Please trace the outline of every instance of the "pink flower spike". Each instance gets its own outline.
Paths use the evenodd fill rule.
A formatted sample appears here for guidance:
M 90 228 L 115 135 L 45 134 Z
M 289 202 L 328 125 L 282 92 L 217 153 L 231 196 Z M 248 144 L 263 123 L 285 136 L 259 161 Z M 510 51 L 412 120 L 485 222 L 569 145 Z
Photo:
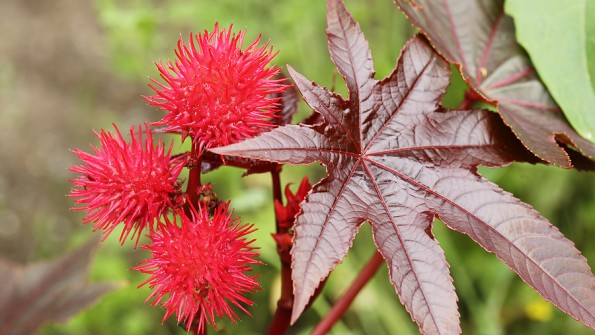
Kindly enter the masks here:
M 176 52 L 177 59 L 174 63 L 156 64 L 165 85 L 151 79 L 156 86 L 149 85 L 157 94 L 144 98 L 152 105 L 169 113 L 154 125 L 165 126 L 167 131 L 178 132 L 185 136 L 190 135 L 201 149 L 227 145 L 272 129 L 274 125 L 273 120 L 279 107 L 279 97 L 272 97 L 273 94 L 282 92 L 288 85 L 283 84 L 283 79 L 273 79 L 281 70 L 277 67 L 266 67 L 276 54 L 268 47 L 268 43 L 261 48 L 258 47 L 260 36 L 242 51 L 242 45 L 246 31 L 231 34 L 232 26 L 221 31 L 216 23 L 213 31 L 196 35 L 190 34 L 188 46 L 180 38 Z
M 122 245 L 131 232 L 137 243 L 142 231 L 146 228 L 153 230 L 154 222 L 174 207 L 172 200 L 179 192 L 178 177 L 185 163 L 185 157 L 172 158 L 171 154 L 172 146 L 165 152 L 165 145 L 160 139 L 155 147 L 152 132 L 145 123 L 144 132 L 140 125 L 136 135 L 133 126 L 130 131 L 131 143 L 126 142 L 115 125 L 116 134 L 102 130 L 101 134 L 95 133 L 100 141 L 100 148 L 92 146 L 93 154 L 76 149 L 72 151 L 83 161 L 84 165 L 75 165 L 68 170 L 81 175 L 76 179 L 70 180 L 77 188 L 72 189 L 68 197 L 76 198 L 77 210 L 86 210 L 87 214 L 83 220 L 84 225 L 92 221 L 94 231 L 100 230 L 104 231 L 104 240 L 122 221 L 123 225 L 120 241 Z
M 141 247 L 152 251 L 151 258 L 142 262 L 134 269 L 151 276 L 138 287 L 148 284 L 153 291 L 146 301 L 154 298 L 152 305 L 162 304 L 166 311 L 163 321 L 175 313 L 178 323 L 184 322 L 188 331 L 195 325 L 201 335 L 206 325 L 211 324 L 215 327 L 215 316 L 229 318 L 234 322 L 239 318 L 229 305 L 232 305 L 250 315 L 243 305 L 250 306 L 254 304 L 241 294 L 261 289 L 255 275 L 251 276 L 245 273 L 251 271 L 249 264 L 261 264 L 255 259 L 258 255 L 251 243 L 255 240 L 246 240 L 246 236 L 255 230 L 252 225 L 240 225 L 239 218 L 231 218 L 231 213 L 227 213 L 229 203 L 223 203 L 216 208 L 211 219 L 206 207 L 199 205 L 198 209 L 192 208 L 190 218 L 182 209 L 177 212 L 172 223 L 168 218 L 166 225 L 161 226 L 150 235 L 152 244 Z

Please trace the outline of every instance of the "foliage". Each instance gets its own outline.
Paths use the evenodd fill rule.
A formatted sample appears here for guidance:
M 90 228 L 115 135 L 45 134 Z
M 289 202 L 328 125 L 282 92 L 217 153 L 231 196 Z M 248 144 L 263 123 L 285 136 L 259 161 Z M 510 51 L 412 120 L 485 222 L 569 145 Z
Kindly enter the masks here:
M 404 47 L 396 68 L 390 76 L 380 81 L 373 79 L 374 70 L 370 50 L 357 24 L 339 1 L 329 0 L 327 35 L 331 57 L 346 81 L 349 91 L 349 101 L 307 80 L 290 68 L 290 73 L 308 105 L 324 118 L 321 124 L 279 127 L 252 140 L 212 150 L 217 153 L 294 164 L 307 164 L 317 161 L 325 165 L 328 176 L 316 185 L 306 199 L 296 220 L 292 267 L 296 295 L 292 319 L 297 319 L 320 283 L 345 256 L 361 223 L 368 220 L 372 225 L 375 242 L 388 264 L 393 284 L 403 303 L 424 334 L 460 334 L 454 289 L 443 254 L 431 232 L 431 223 L 437 215 L 451 228 L 468 235 L 488 251 L 493 252 L 543 296 L 585 324 L 595 327 L 593 276 L 584 258 L 544 217 L 476 174 L 477 165 L 504 166 L 514 161 L 533 160 L 520 143 L 516 142 L 497 116 L 487 111 L 445 111 L 438 105 L 450 78 L 448 65 L 417 37 Z
M 115 289 L 117 285 L 110 283 L 86 283 L 88 269 L 97 241 L 91 240 L 85 245 L 59 258 L 25 266 L 14 265 L 0 260 L 0 280 L 3 284 L 0 288 L 0 334 L 7 335 L 21 335 L 32 334 L 42 325 L 50 321 L 64 321 L 91 305 L 104 295 Z
M 212 3 L 169 1 L 163 2 L 137 1 L 124 6 L 116 1 L 99 0 L 102 16 L 109 9 L 112 19 L 105 22 L 109 36 L 119 39 L 112 45 L 114 57 L 126 57 L 128 65 L 120 64 L 120 71 L 132 69 L 135 74 L 143 76 L 150 61 L 166 41 L 169 46 L 162 49 L 171 50 L 171 39 L 179 36 L 178 28 L 185 34 L 187 30 L 211 26 L 213 16 L 225 25 L 233 21 L 235 27 L 247 26 L 250 33 L 262 31 L 280 51 L 278 63 L 289 63 L 298 68 L 307 68 L 317 82 L 335 86 L 331 72 L 322 56 L 323 46 L 317 30 L 321 25 L 320 3 L 316 1 L 291 2 L 225 1 Z M 482 250 L 464 236 L 450 233 L 441 222 L 436 221 L 430 234 L 423 232 L 439 241 L 452 267 L 451 271 L 460 299 L 459 305 L 463 332 L 490 334 L 584 332 L 586 328 L 560 317 L 548 323 L 530 320 L 548 319 L 550 314 L 561 316 L 531 290 L 520 284 L 503 265 L 494 258 L 486 258 Z M 499 182 L 500 186 L 537 207 L 544 215 L 561 224 L 562 230 L 588 255 L 592 248 L 584 240 L 593 234 L 591 225 L 566 223 L 573 208 L 584 208 L 577 211 L 583 222 L 593 220 L 588 179 L 569 172 L 538 169 L 532 166 L 516 164 L 507 168 L 495 170 L 480 168 L 481 174 Z M 254 236 L 261 247 L 262 258 L 269 266 L 260 268 L 261 281 L 268 294 L 277 273 L 273 242 L 267 238 L 271 231 L 263 224 L 272 221 L 272 204 L 266 201 L 267 176 L 253 175 L 237 182 L 241 172 L 224 168 L 203 176 L 205 180 L 214 181 L 222 198 L 232 198 L 244 222 L 256 222 L 260 229 Z M 382 269 L 347 312 L 348 316 L 334 326 L 337 333 L 348 334 L 360 332 L 414 334 L 418 331 L 407 322 L 408 316 L 396 306 L 394 297 L 384 293 L 391 288 Z M 326 282 L 323 294 L 326 299 L 317 299 L 312 306 L 313 312 L 306 313 L 293 328 L 295 332 L 308 332 L 309 326 L 326 313 L 328 303 L 343 294 L 346 279 L 351 279 L 374 248 L 369 227 L 365 225 L 360 228 L 349 255 L 333 272 Z M 400 42 L 394 40 L 395 24 L 387 26 L 390 1 L 377 1 L 358 3 L 354 0 L 348 3 L 369 36 L 378 73 L 389 72 Z M 538 127 L 538 133 L 545 136 L 543 155 L 551 154 L 557 165 L 589 168 L 590 162 L 573 149 L 582 149 L 588 157 L 589 146 L 576 137 L 562 118 L 554 127 Z M 255 319 L 245 320 L 240 327 L 222 323 L 222 333 L 261 333 L 271 315 L 270 301 L 263 291 L 250 297 L 258 304 L 250 309 Z M 143 334 L 158 331 L 157 323 L 163 314 L 137 306 L 128 321 L 101 333 L 121 332 Z M 146 289 L 136 293 L 131 287 L 118 305 L 102 302 L 103 318 L 113 317 L 117 310 L 131 314 L 131 307 L 149 294 Z M 84 324 L 93 324 L 106 330 L 111 321 L 99 322 L 98 315 L 92 311 L 63 328 L 50 328 L 47 332 L 82 334 L 86 330 Z M 445 97 L 447 106 L 458 106 L 457 98 L 462 96 L 464 82 L 456 73 Z M 128 25 L 145 36 L 140 39 L 132 37 L 137 33 L 120 27 L 126 20 L 117 19 L 123 13 L 130 18 L 140 14 L 151 21 L 150 25 Z M 306 172 L 313 181 L 320 178 L 320 172 L 285 166 L 282 176 L 297 183 Z M 482 101 L 495 104 L 504 115 L 502 99 L 494 100 L 477 88 L 483 97 L 468 93 L 462 106 L 467 108 Z M 436 41 L 454 30 L 438 28 L 438 32 L 424 31 L 439 50 Z M 112 266 L 105 263 L 94 272 L 104 278 L 106 269 L 113 273 L 115 267 L 126 268 L 126 264 Z M 135 285 L 142 281 L 139 275 L 120 273 L 120 277 L 130 277 Z M 221 166 L 222 160 L 211 156 L 210 169 Z M 560 180 L 572 180 L 583 189 L 582 193 Z M 547 124 L 556 113 L 545 112 L 536 118 L 544 117 L 549 120 L 538 125 Z M 406 36 L 412 31 L 399 23 L 396 28 Z M 416 5 L 414 9 L 426 8 L 421 0 L 406 3 Z M 530 73 L 527 83 L 541 85 Z M 479 112 L 498 124 L 497 118 L 485 112 Z M 261 173 L 275 165 L 258 165 Z M 167 330 L 175 332 L 172 322 L 166 322 Z M 580 198 L 572 202 L 572 194 L 581 194 Z M 463 78 L 472 79 L 463 67 Z M 252 185 L 251 190 L 241 189 L 241 185 Z M 236 14 L 237 10 L 247 14 L 239 18 Z M 551 192 L 557 187 L 563 187 L 565 191 Z M 520 138 L 529 146 L 536 143 Z M 437 50 L 448 59 L 447 51 Z M 335 90 L 345 93 L 340 84 Z M 509 31 L 502 39 L 512 38 Z M 513 128 L 517 135 L 524 130 Z M 524 121 L 533 121 L 533 117 L 527 117 Z M 152 11 L 149 2 L 158 10 Z M 138 45 L 130 49 L 124 45 Z M 167 23 L 174 20 L 178 22 L 172 25 Z M 226 160 L 238 159 L 227 156 Z M 538 177 L 546 175 L 554 178 Z
M 536 74 L 529 59 L 515 39 L 513 21 L 504 14 L 503 1 L 480 0 L 446 1 L 439 4 L 432 1 L 410 1 L 396 0 L 397 5 L 402 9 L 412 22 L 422 30 L 445 58 L 459 67 L 471 90 L 468 96 L 469 102 L 483 101 L 497 106 L 500 114 L 516 135 L 531 151 L 546 162 L 562 167 L 571 167 L 577 152 L 586 157 L 591 158 L 595 157 L 595 144 L 584 139 L 573 130 L 564 118 Z

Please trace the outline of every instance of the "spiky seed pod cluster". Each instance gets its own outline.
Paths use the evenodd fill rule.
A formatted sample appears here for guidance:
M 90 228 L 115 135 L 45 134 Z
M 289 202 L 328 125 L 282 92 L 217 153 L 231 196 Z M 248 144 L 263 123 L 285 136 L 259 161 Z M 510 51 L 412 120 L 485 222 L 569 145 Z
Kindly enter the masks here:
M 142 247 L 151 251 L 152 256 L 134 269 L 151 276 L 142 285 L 148 285 L 154 291 L 147 300 L 154 298 L 153 305 L 161 304 L 167 310 L 163 320 L 176 313 L 178 323 L 184 323 L 189 331 L 193 323 L 197 324 L 198 332 L 202 333 L 206 324 L 214 324 L 215 315 L 219 317 L 225 316 L 234 321 L 238 318 L 235 312 L 231 309 L 230 304 L 249 314 L 243 305 L 253 305 L 243 294 L 260 288 L 255 275 L 251 276 L 246 273 L 250 271 L 250 265 L 260 263 L 254 259 L 258 256 L 251 244 L 254 240 L 247 240 L 246 236 L 255 230 L 252 225 L 241 225 L 238 218 L 233 218 L 228 210 L 229 203 L 224 203 L 216 208 L 211 218 L 206 207 L 191 208 L 190 214 L 180 212 L 176 222 L 170 222 L 151 235 L 151 244 Z
M 130 129 L 131 142 L 127 142 L 114 124 L 115 133 L 103 130 L 99 133 L 95 132 L 100 142 L 100 147 L 92 147 L 93 154 L 76 149 L 72 151 L 85 164 L 72 166 L 69 170 L 80 175 L 70 182 L 79 187 L 72 190 L 69 196 L 73 198 L 78 206 L 74 210 L 85 210 L 87 214 L 83 219 L 83 223 L 93 223 L 93 229 L 103 231 L 105 239 L 121 222 L 123 226 L 119 241 L 123 243 L 131 233 L 138 239 L 144 229 L 152 230 L 155 224 L 175 206 L 172 201 L 180 191 L 177 180 L 184 166 L 184 156 L 171 157 L 172 146 L 166 149 L 164 143 L 159 139 L 155 145 L 152 132 L 147 126 Z
M 227 317 L 233 321 L 238 318 L 231 306 L 250 314 L 245 308 L 253 303 L 243 295 L 260 288 L 255 275 L 249 275 L 252 265 L 257 264 L 255 248 L 246 236 L 255 230 L 252 225 L 241 225 L 238 218 L 232 218 L 228 203 L 201 199 L 196 190 L 182 192 L 180 174 L 185 166 L 195 173 L 200 166 L 200 157 L 204 149 L 234 143 L 275 127 L 280 93 L 289 86 L 275 77 L 281 69 L 267 66 L 276 54 L 267 44 L 259 48 L 260 37 L 242 50 L 245 32 L 233 33 L 231 29 L 219 29 L 217 23 L 213 31 L 191 36 L 187 45 L 181 38 L 175 52 L 177 60 L 156 65 L 165 84 L 152 79 L 155 95 L 144 98 L 151 104 L 168 113 L 152 125 L 192 139 L 193 149 L 190 154 L 172 155 L 172 146 L 166 147 L 161 140 L 154 142 L 152 130 L 146 125 L 130 129 L 130 141 L 126 141 L 116 126 L 114 133 L 103 130 L 96 134 L 100 142 L 100 147 L 92 147 L 92 154 L 78 149 L 72 150 L 83 163 L 69 169 L 80 176 L 70 181 L 75 185 L 69 195 L 78 205 L 73 209 L 86 211 L 83 223 L 93 223 L 94 229 L 103 231 L 105 238 L 118 227 L 122 228 L 120 238 L 122 244 L 131 235 L 136 238 L 135 247 L 143 231 L 148 231 L 150 244 L 141 247 L 152 251 L 152 256 L 133 269 L 151 276 L 143 283 L 154 290 L 148 299 L 165 308 L 164 320 L 175 314 L 179 323 L 184 323 L 187 329 L 203 334 L 206 325 L 214 325 L 215 317 Z

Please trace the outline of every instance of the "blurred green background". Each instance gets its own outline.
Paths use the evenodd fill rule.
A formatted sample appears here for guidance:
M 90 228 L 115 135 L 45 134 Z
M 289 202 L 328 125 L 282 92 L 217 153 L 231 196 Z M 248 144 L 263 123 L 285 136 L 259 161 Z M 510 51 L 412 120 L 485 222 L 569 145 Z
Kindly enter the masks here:
M 0 0 L 0 161 L 0 256 L 18 262 L 27 262 L 54 257 L 81 244 L 92 236 L 91 228 L 80 225 L 82 214 L 68 210 L 74 203 L 64 195 L 69 192 L 71 175 L 66 169 L 76 161 L 68 149 L 89 149 L 89 143 L 97 143 L 90 130 L 110 127 L 114 121 L 122 130 L 146 120 L 157 121 L 162 114 L 147 105 L 141 96 L 151 94 L 147 78 L 158 76 L 153 61 L 172 59 L 175 45 L 180 36 L 211 29 L 217 20 L 223 28 L 233 23 L 235 29 L 247 29 L 247 41 L 261 34 L 280 52 L 274 62 L 280 66 L 291 65 L 310 79 L 344 93 L 344 84 L 329 60 L 325 37 L 325 6 L 323 0 L 298 0 L 261 1 L 103 0 L 86 1 L 68 0 Z M 590 330 L 543 300 L 505 266 L 466 237 L 446 229 L 442 223 L 436 222 L 434 232 L 446 252 L 457 290 L 464 334 L 593 334 Z M 66 323 L 48 325 L 41 331 L 43 335 L 146 334 L 185 334 L 172 319 L 162 324 L 162 311 L 143 302 L 149 293 L 148 288 L 135 288 L 146 278 L 129 270 L 148 254 L 142 249 L 133 250 L 130 243 L 122 247 L 111 237 L 99 247 L 91 271 L 91 281 L 123 281 L 128 285 L 102 299 L 99 303 Z M 595 210 L 595 179 L 593 174 L 525 164 L 515 164 L 504 169 L 481 169 L 483 174 L 537 209 L 571 239 L 589 260 L 592 268 L 595 263 Z M 222 334 L 263 334 L 267 328 L 279 290 L 278 261 L 271 233 L 274 229 L 269 175 L 257 175 L 240 178 L 242 171 L 224 168 L 205 176 L 213 182 L 220 197 L 229 199 L 244 222 L 256 223 L 260 230 L 255 234 L 264 266 L 257 267 L 263 290 L 250 295 L 256 304 L 251 310 L 253 318 L 244 316 L 236 325 L 223 320 L 218 325 Z M 418 334 L 418 329 L 400 304 L 383 267 L 331 333 L 336 334 Z M 414 31 L 390 0 L 346 0 L 347 6 L 359 22 L 371 46 L 378 78 L 386 76 L 394 66 L 401 47 Z M 323 294 L 291 330 L 291 334 L 307 334 L 346 288 L 372 254 L 373 246 L 369 227 L 364 224 L 347 259 L 331 275 Z M 305 174 L 314 182 L 325 174 L 319 165 L 307 167 L 285 167 L 281 181 L 296 186 Z M 463 93 L 463 82 L 455 76 L 445 102 L 446 106 L 456 106 Z M 302 103 L 298 119 L 309 113 Z

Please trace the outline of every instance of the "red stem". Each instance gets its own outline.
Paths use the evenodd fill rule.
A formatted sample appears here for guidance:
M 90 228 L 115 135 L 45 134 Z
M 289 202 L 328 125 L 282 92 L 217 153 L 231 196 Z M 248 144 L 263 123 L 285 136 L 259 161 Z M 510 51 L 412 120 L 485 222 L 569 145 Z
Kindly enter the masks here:
M 188 163 L 189 173 L 189 177 L 186 192 L 189 201 L 193 206 L 197 206 L 198 201 L 199 197 L 199 191 L 201 187 L 201 151 L 197 144 L 193 144 L 190 156 L 190 162 Z M 185 207 L 189 209 L 189 206 Z
M 283 203 L 282 194 L 282 189 L 281 185 L 280 176 L 281 166 L 277 164 L 277 167 L 271 170 L 272 181 L 273 201 L 277 201 L 282 204 Z M 279 221 L 275 211 L 276 233 L 283 233 L 287 232 L 287 229 L 282 228 L 279 223 Z
M 198 145 L 193 143 L 190 155 L 190 160 L 187 166 L 189 170 L 189 177 L 186 192 L 189 201 L 184 205 L 184 209 L 189 216 L 191 212 L 191 205 L 196 207 L 198 204 L 201 187 L 201 157 L 202 151 Z M 199 331 L 194 322 L 191 329 L 192 335 L 207 335 L 207 328 L 203 327 L 203 331 Z
M 318 324 L 312 332 L 311 335 L 322 335 L 327 333 L 332 327 L 342 316 L 347 310 L 357 295 L 361 290 L 370 280 L 384 262 L 384 259 L 378 251 L 375 251 L 371 258 L 347 290 L 335 303 L 331 309 Z
M 267 334 L 272 335 L 280 335 L 285 334 L 290 324 L 293 305 L 293 284 L 292 277 L 290 247 L 282 245 L 278 242 L 277 247 L 281 262 L 281 295 L 277 303 L 277 308 Z M 273 200 L 282 203 L 282 189 L 280 179 L 280 165 L 278 168 L 271 170 L 273 194 Z M 289 233 L 287 228 L 281 226 L 275 212 L 276 230 L 277 236 Z

